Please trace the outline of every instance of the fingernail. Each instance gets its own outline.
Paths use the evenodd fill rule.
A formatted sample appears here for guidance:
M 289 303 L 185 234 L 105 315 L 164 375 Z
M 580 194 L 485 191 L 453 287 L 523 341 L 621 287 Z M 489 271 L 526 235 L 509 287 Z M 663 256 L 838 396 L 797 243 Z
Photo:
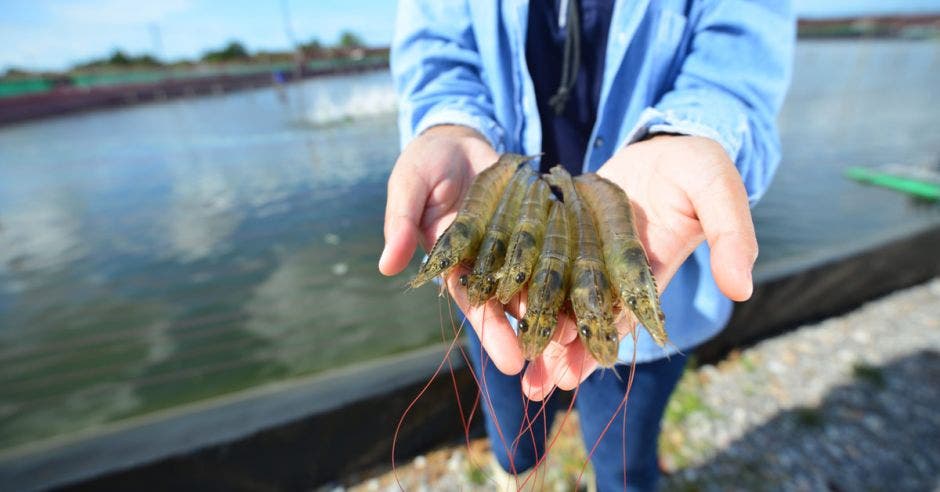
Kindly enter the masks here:
M 379 260 L 379 264 L 380 268 L 385 263 L 387 255 L 389 254 L 389 248 L 387 242 L 384 247 Z
M 745 275 L 747 280 L 746 283 L 746 298 L 750 298 L 753 292 L 754 287 L 753 283 L 752 270 L 750 268 L 745 270 Z

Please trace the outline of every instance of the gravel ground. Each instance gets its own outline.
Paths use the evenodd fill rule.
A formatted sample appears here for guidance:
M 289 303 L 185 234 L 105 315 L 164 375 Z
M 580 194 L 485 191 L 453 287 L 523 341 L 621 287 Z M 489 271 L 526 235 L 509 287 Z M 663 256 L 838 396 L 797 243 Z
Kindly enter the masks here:
M 887 296 L 845 315 L 806 326 L 733 354 L 719 365 L 704 365 L 686 372 L 667 410 L 661 443 L 665 490 L 921 491 L 940 490 L 940 278 L 926 284 Z M 474 440 L 470 446 L 460 445 L 435 451 L 398 467 L 398 476 L 404 490 L 502 490 L 495 484 L 508 480 L 492 470 L 485 440 Z M 574 415 L 563 429 L 548 462 L 530 482 L 536 489 L 572 490 L 584 459 Z M 384 472 L 333 489 L 370 490 L 400 490 L 391 473 Z M 589 468 L 578 488 L 589 489 L 591 482 Z

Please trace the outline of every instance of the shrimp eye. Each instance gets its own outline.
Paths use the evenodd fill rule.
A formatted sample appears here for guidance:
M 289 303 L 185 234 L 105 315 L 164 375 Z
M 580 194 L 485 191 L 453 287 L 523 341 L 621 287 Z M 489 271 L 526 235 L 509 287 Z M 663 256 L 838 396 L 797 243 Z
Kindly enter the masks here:
M 552 332 L 551 328 L 547 328 L 547 327 L 542 329 L 541 336 L 545 338 L 549 337 L 552 333 Z
M 519 321 L 518 325 L 519 329 L 522 333 L 526 333 L 528 330 L 529 326 L 526 320 L 525 321 L 524 319 Z
M 466 287 L 468 283 L 468 277 L 466 274 L 459 276 L 459 282 L 461 285 L 462 286 Z
M 486 282 L 491 284 L 494 283 L 495 283 L 495 278 L 492 274 L 488 274 L 486 278 Z
M 523 283 L 525 280 L 526 276 L 524 272 L 520 272 L 516 274 L 515 281 L 518 283 Z
M 580 334 L 586 338 L 590 338 L 591 333 L 589 327 L 586 325 L 581 325 L 580 328 Z
M 606 337 L 607 341 L 613 343 L 618 341 L 616 334 L 610 333 L 606 335 Z
M 445 258 L 446 259 L 441 259 L 439 263 L 439 267 L 443 269 L 448 267 L 450 264 L 450 260 Z

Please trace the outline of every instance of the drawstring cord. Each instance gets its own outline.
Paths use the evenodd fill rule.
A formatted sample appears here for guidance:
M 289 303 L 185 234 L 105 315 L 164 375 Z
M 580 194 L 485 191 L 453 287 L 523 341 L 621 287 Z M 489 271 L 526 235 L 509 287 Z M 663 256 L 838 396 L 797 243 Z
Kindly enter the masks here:
M 566 31 L 562 72 L 562 77 L 559 87 L 554 95 L 548 100 L 557 115 L 561 115 L 570 96 L 570 91 L 574 86 L 578 76 L 580 60 L 580 25 L 577 0 L 563 0 L 562 4 L 567 6 L 566 21 L 563 25 Z

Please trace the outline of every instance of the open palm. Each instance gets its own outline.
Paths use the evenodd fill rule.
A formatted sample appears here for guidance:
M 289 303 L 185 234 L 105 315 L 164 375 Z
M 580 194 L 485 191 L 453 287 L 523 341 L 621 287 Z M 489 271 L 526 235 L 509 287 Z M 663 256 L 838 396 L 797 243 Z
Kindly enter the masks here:
M 679 136 L 661 136 L 623 148 L 597 172 L 625 189 L 633 204 L 638 232 L 645 246 L 660 289 L 664 289 L 683 262 L 703 240 L 709 240 L 713 273 L 720 290 L 734 300 L 743 300 L 751 296 L 751 268 L 758 252 L 746 194 L 740 176 L 720 144 L 706 138 Z M 447 126 L 432 128 L 413 141 L 402 153 L 389 179 L 385 226 L 386 245 L 378 266 L 384 275 L 398 274 L 406 267 L 421 240 L 426 251 L 452 220 L 466 191 L 475 176 L 499 157 L 483 138 L 468 128 Z M 561 315 L 556 333 L 543 354 L 530 364 L 523 378 L 523 390 L 530 399 L 543 399 L 553 388 L 572 389 L 598 367 L 577 338 L 575 325 L 569 316 Z M 471 307 L 457 277 L 464 272 L 460 266 L 447 276 L 448 290 L 476 332 L 494 365 L 505 374 L 517 374 L 525 365 L 519 345 L 505 315 L 507 311 L 517 317 L 526 308 L 518 297 L 505 308 L 494 298 L 479 307 Z M 618 327 L 622 337 L 634 328 L 633 316 L 621 316 Z
M 386 245 L 379 263 L 380 272 L 387 275 L 397 274 L 405 268 L 413 255 L 420 239 L 426 251 L 453 220 L 464 194 L 477 174 L 498 159 L 498 155 L 482 137 L 473 131 L 464 127 L 443 126 L 430 129 L 410 143 L 401 154 L 389 179 L 385 224 Z M 498 369 L 505 374 L 516 374 L 523 369 L 524 359 L 502 305 L 495 298 L 480 306 L 470 308 L 466 295 L 466 289 L 459 286 L 458 277 L 465 272 L 462 265 L 449 274 L 446 280 L 453 298 L 472 326 Z
M 664 289 L 681 265 L 701 242 L 707 239 L 711 249 L 712 270 L 718 286 L 732 300 L 745 300 L 751 295 L 751 269 L 757 254 L 757 246 L 746 193 L 740 176 L 722 147 L 714 141 L 705 138 L 669 135 L 658 137 L 623 148 L 599 170 L 599 174 L 624 188 L 632 202 L 639 236 L 647 251 L 660 291 Z M 554 388 L 572 389 L 596 369 L 597 364 L 588 354 L 576 335 L 575 326 L 569 318 L 560 321 L 561 329 L 543 355 L 529 366 L 523 379 L 523 391 L 532 399 L 540 400 Z M 620 316 L 618 328 L 622 337 L 630 332 L 636 323 L 632 316 Z

